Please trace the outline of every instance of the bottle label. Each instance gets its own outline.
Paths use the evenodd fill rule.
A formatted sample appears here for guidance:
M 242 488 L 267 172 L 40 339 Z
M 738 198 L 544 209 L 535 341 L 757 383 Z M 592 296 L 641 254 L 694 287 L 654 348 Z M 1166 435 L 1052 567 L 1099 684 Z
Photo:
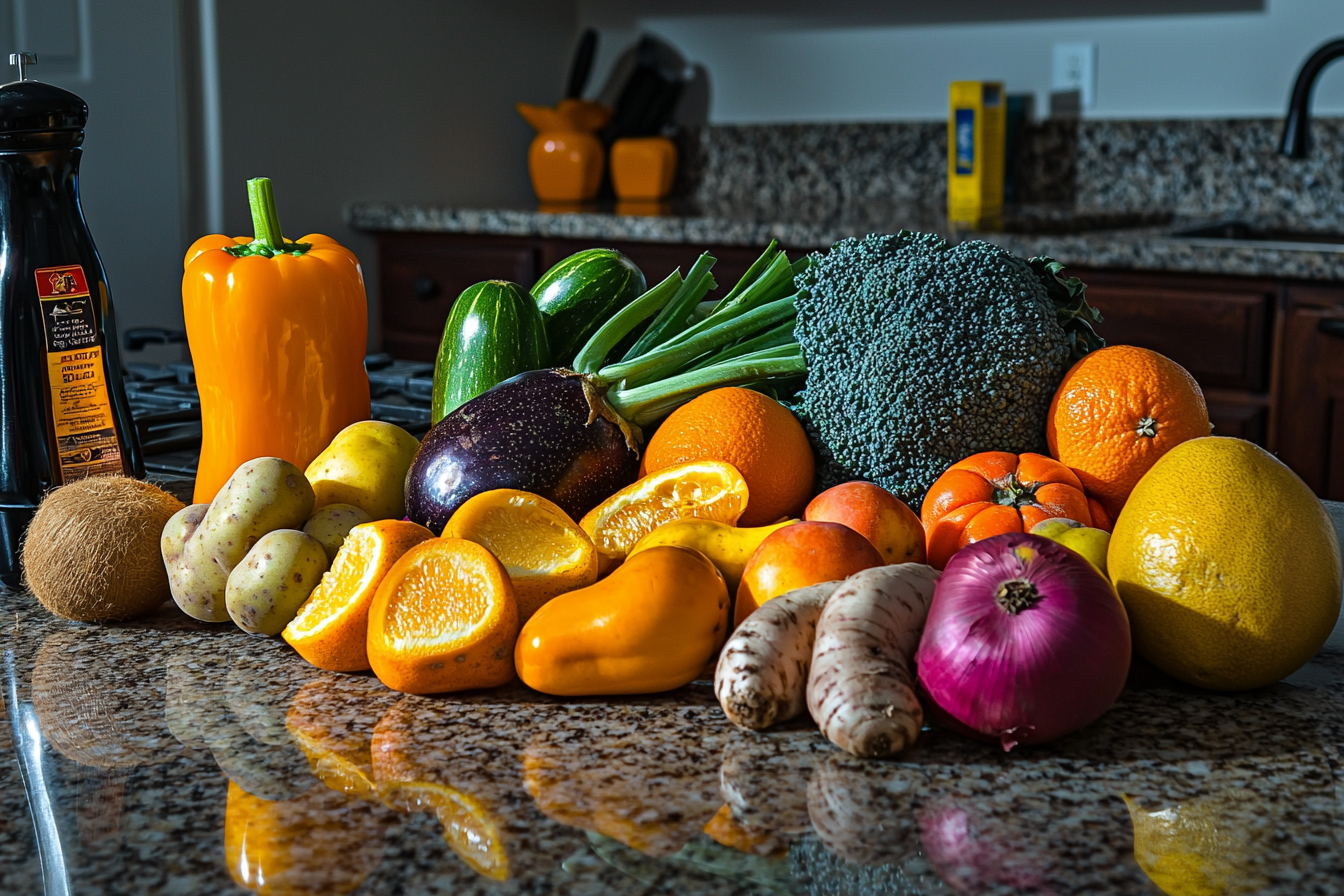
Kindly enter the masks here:
M 35 273 L 46 341 L 48 378 L 61 484 L 93 475 L 122 472 L 123 466 L 105 374 L 103 338 L 95 316 L 93 300 L 81 265 L 39 268 Z

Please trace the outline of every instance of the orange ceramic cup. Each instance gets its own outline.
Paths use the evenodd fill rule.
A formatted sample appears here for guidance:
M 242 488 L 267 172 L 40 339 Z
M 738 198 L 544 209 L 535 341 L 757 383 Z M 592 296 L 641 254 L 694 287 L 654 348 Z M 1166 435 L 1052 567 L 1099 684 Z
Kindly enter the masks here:
M 671 189 L 677 165 L 677 151 L 674 143 L 666 137 L 645 137 L 641 138 L 623 138 L 614 142 L 611 149 L 611 174 L 613 186 L 618 198 L 625 200 L 657 200 L 667 196 Z
M 603 149 L 601 143 L 593 134 L 576 130 L 539 132 L 532 141 L 529 152 L 529 170 L 534 190 L 539 200 L 546 202 L 568 202 L 589 200 L 595 197 L 600 185 L 603 168 Z

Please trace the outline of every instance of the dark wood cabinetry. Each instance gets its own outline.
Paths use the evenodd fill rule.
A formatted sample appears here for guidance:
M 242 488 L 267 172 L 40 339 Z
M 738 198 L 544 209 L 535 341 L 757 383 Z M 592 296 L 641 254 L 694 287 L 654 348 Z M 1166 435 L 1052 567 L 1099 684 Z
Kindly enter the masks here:
M 1303 284 L 1276 280 L 1151 272 L 1069 269 L 1089 284 L 1089 298 L 1106 319 L 1098 329 L 1109 342 L 1139 345 L 1161 352 L 1185 366 L 1204 389 L 1215 434 L 1246 438 L 1280 455 L 1320 496 L 1344 501 L 1344 285 Z M 718 258 L 713 272 L 721 288 L 733 285 L 759 253 L 760 247 L 430 233 L 379 233 L 383 348 L 397 357 L 433 361 L 443 325 L 457 295 L 468 286 L 485 279 L 508 278 L 529 287 L 548 267 L 572 252 L 595 245 L 613 246 L 629 255 L 649 277 L 660 277 L 678 267 L 686 271 L 701 251 L 709 250 Z
M 1320 496 L 1334 500 L 1344 500 L 1344 287 L 1334 288 L 1301 285 L 1288 287 L 1282 323 L 1282 367 L 1277 444 L 1279 456 Z

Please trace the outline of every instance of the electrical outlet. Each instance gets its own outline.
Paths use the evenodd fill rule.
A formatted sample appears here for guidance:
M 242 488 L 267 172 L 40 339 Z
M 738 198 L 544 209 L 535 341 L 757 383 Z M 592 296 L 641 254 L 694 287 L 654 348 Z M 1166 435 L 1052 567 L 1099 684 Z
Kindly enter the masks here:
M 1094 42 L 1056 43 L 1053 47 L 1052 92 L 1078 90 L 1082 108 L 1092 108 L 1095 104 L 1097 81 L 1097 66 L 1098 44 Z

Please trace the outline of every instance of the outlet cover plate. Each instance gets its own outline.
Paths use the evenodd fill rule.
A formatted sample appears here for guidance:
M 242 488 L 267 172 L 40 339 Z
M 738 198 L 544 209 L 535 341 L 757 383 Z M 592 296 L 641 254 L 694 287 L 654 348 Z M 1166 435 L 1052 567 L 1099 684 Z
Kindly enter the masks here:
M 1096 100 L 1098 43 L 1094 42 L 1070 42 L 1066 43 L 1055 43 L 1053 47 L 1052 91 L 1063 91 L 1078 90 L 1081 96 L 1081 105 L 1083 109 L 1093 108 Z

